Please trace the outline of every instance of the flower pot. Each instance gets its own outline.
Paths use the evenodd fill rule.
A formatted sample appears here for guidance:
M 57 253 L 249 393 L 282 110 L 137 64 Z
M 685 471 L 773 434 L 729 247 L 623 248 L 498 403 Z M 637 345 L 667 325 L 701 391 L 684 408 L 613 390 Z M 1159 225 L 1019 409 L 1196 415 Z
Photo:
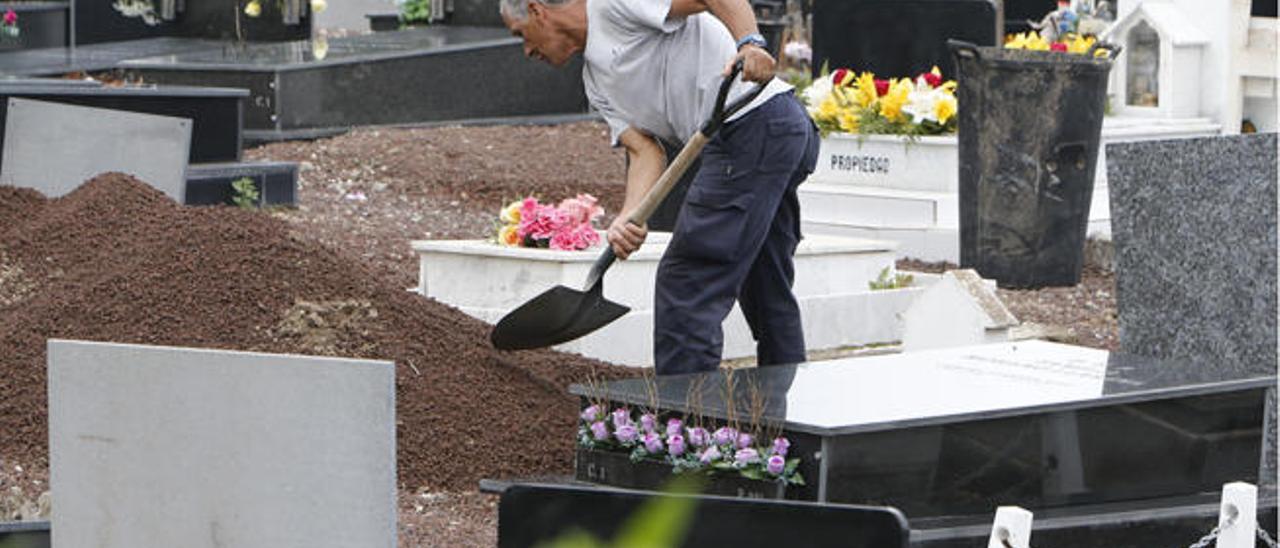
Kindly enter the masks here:
M 581 481 L 632 489 L 661 490 L 673 477 L 672 466 L 664 462 L 655 460 L 643 460 L 633 463 L 626 453 L 596 450 L 578 447 L 575 461 L 575 478 Z M 701 494 L 763 499 L 798 499 L 798 489 L 789 489 L 785 483 L 775 481 L 755 480 L 727 473 L 716 473 L 706 477 Z M 685 472 L 692 474 L 702 474 L 702 472 Z
M 959 42 L 951 42 L 958 66 L 959 142 L 960 261 L 963 267 L 976 269 L 984 278 L 994 278 L 1001 287 L 1073 286 L 1079 282 L 1104 111 L 1110 58 L 1052 52 L 982 48 Z

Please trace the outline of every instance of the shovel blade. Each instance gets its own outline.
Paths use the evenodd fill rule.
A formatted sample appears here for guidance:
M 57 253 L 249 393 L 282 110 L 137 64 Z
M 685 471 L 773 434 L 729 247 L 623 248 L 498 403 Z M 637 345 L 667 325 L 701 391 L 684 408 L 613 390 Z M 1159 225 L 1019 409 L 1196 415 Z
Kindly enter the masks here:
M 495 348 L 503 350 L 518 350 L 548 347 L 577 339 L 610 323 L 628 312 L 629 308 L 603 298 L 601 284 L 597 283 L 591 290 L 584 292 L 560 285 L 546 291 L 504 316 L 495 326 L 489 339 Z

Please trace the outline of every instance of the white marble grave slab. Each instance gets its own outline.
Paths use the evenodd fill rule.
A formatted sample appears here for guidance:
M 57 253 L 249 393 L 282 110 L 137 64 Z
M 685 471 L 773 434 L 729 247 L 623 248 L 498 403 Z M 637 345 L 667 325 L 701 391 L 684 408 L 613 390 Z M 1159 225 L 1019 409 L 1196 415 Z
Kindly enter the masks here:
M 1109 357 L 1107 351 L 1036 341 L 1027 341 L 869 357 L 849 358 L 804 364 L 798 369 L 786 395 L 786 421 L 824 428 L 864 427 L 925 418 L 990 413 L 1000 410 L 1088 400 L 1102 396 Z
M 120 172 L 132 175 L 156 188 L 180 203 L 185 202 L 185 179 L 191 140 L 191 123 L 188 119 L 14 98 L 9 98 L 2 155 L 0 159 L 0 184 L 32 188 L 52 198 L 69 193 L 94 176 L 107 172 Z
M 53 496 L 53 546 L 58 548 L 215 547 L 396 547 L 394 365 L 390 362 L 72 341 L 50 340 L 48 348 L 48 395 L 51 488 Z

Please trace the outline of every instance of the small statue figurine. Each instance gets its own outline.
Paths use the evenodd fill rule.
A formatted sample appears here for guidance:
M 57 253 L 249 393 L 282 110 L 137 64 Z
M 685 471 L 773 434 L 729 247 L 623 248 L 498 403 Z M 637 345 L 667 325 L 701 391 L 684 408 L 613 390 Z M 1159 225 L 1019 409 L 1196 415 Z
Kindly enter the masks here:
M 1039 32 L 1043 39 L 1051 43 L 1057 41 L 1059 37 L 1076 32 L 1079 19 L 1078 15 L 1071 5 L 1071 0 L 1057 0 L 1058 9 L 1048 14 L 1039 22 L 1029 21 L 1030 26 Z
M 1099 0 L 1095 3 L 1091 0 L 1087 1 L 1093 5 L 1082 4 L 1079 10 L 1080 18 L 1077 27 L 1078 34 L 1095 36 L 1102 35 L 1114 20 L 1115 16 L 1112 11 L 1111 4 L 1108 0 Z

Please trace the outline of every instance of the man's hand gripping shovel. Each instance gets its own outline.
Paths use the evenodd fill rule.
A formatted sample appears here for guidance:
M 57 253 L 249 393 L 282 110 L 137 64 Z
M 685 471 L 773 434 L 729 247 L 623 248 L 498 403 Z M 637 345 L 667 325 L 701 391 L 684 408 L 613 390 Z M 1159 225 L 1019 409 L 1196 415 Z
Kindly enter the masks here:
M 616 259 L 612 246 L 607 245 L 591 269 L 582 290 L 559 285 L 544 292 L 504 316 L 495 326 L 490 336 L 493 347 L 504 350 L 517 350 L 548 347 L 577 339 L 607 325 L 629 311 L 628 307 L 609 301 L 603 297 L 603 276 Z M 741 62 L 737 62 L 721 85 L 711 118 L 691 138 L 630 215 L 629 222 L 642 226 L 678 181 L 712 136 L 719 130 L 726 120 L 756 98 L 765 86 L 761 84 L 726 107 L 725 103 L 730 87 L 741 72 Z

